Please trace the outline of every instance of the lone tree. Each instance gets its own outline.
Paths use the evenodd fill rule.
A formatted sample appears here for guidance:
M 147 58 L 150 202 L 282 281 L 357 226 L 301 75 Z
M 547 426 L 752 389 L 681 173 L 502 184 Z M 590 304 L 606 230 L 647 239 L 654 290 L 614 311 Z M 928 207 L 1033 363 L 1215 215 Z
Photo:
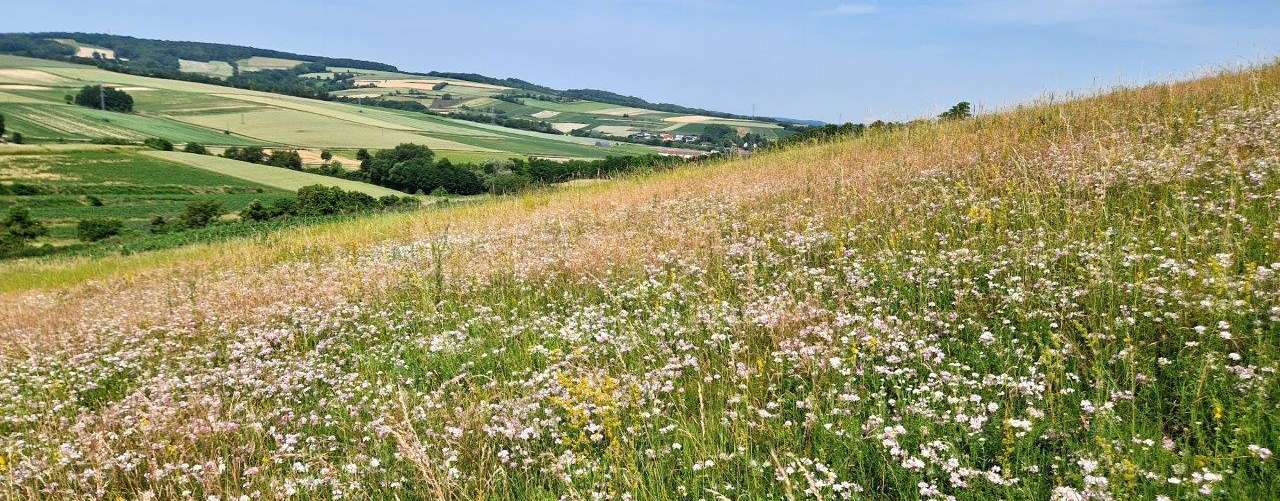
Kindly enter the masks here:
M 963 101 L 958 103 L 945 112 L 939 115 L 939 118 L 945 120 L 955 120 L 966 119 L 972 117 L 971 105 L 968 101 Z
M 124 91 L 100 85 L 84 86 L 74 98 L 75 104 L 91 108 L 99 108 L 111 111 L 122 112 L 132 112 L 134 104 L 132 97 Z

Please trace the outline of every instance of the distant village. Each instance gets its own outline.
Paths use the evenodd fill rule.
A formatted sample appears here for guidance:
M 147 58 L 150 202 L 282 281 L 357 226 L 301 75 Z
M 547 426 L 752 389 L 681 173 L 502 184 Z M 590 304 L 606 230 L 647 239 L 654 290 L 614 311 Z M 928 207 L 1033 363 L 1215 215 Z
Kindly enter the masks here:
M 641 131 L 629 135 L 627 139 L 639 141 L 651 141 L 655 140 L 690 143 L 697 143 L 702 141 L 702 137 L 694 134 L 675 134 L 668 132 L 660 132 L 656 133 L 647 131 Z

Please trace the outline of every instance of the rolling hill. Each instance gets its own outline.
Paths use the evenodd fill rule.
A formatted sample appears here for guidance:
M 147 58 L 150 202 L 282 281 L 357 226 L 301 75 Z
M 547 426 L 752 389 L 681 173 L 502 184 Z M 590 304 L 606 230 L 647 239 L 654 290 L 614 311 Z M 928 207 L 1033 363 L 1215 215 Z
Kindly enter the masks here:
M 1068 102 L 1034 104 L 970 119 L 927 121 L 727 160 L 435 210 L 381 215 L 196 246 L 126 256 L 0 263 L 0 496 L 14 498 L 167 498 L 588 499 L 1096 499 L 1269 498 L 1280 481 L 1277 459 L 1280 356 L 1280 63 L 1199 80 L 1129 89 Z M 369 113 L 362 118 L 397 124 L 396 114 Z M 308 112 L 320 116 L 358 109 L 340 106 Z
M 316 100 L 194 82 L 139 76 L 108 71 L 90 66 L 0 54 L 0 113 L 8 117 L 10 129 L 38 142 L 87 141 L 104 137 L 137 140 L 157 136 L 179 143 L 193 142 L 222 146 L 255 145 L 319 151 L 325 149 L 387 148 L 401 143 L 421 143 L 443 153 L 483 154 L 493 158 L 536 156 L 571 158 L 602 158 L 606 156 L 652 152 L 650 148 L 637 145 L 610 143 L 610 147 L 597 146 L 597 140 L 506 128 L 407 111 Z M 66 103 L 65 96 L 76 93 L 82 86 L 101 83 L 119 88 L 135 98 L 135 114 L 105 112 Z
M 597 158 L 607 154 L 635 154 L 643 151 L 624 145 L 613 153 L 591 148 L 556 147 L 555 141 L 590 146 L 628 141 L 668 147 L 714 148 L 729 130 L 753 144 L 789 135 L 800 122 L 742 116 L 664 103 L 654 104 L 639 98 L 593 89 L 556 90 L 517 79 L 498 79 L 476 74 L 441 72 L 419 73 L 403 72 L 390 65 L 366 61 L 323 57 L 220 44 L 150 40 L 114 35 L 77 33 L 37 33 L 29 34 L 0 34 L 0 53 L 90 63 L 102 68 L 142 76 L 154 76 L 217 85 L 419 112 L 409 115 L 438 125 L 451 124 L 462 129 L 434 131 L 442 150 L 486 152 L 501 151 L 523 155 Z M 466 138 L 481 135 L 449 118 L 493 124 L 514 128 L 543 133 L 529 136 L 543 141 L 511 141 L 511 137 Z M 270 117 L 258 117 L 262 126 L 275 128 L 279 121 L 290 122 L 298 118 L 285 113 Z M 203 126 L 228 128 L 235 116 L 198 120 Z M 509 142 L 505 149 L 493 149 L 494 140 Z M 298 137 L 283 137 L 280 141 L 297 141 Z M 201 93 L 219 95 L 211 89 Z M 242 94 L 235 90 L 220 94 Z M 333 127 L 327 122 L 316 127 Z M 232 102 L 223 109 L 236 108 Z M 356 136 L 349 142 L 366 139 Z

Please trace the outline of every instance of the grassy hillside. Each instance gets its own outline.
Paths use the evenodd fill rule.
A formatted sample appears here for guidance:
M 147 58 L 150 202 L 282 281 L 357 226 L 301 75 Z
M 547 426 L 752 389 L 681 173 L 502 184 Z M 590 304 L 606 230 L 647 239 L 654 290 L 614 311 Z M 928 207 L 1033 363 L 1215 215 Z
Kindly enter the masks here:
M 405 194 L 369 184 L 286 169 L 188 153 L 141 150 L 136 147 L 95 145 L 5 145 L 0 145 L 0 213 L 6 214 L 11 207 L 25 208 L 50 231 L 35 241 L 37 254 L 104 253 L 114 249 L 124 253 L 136 248 L 170 247 L 224 234 L 240 234 L 283 226 L 296 226 L 307 221 L 299 220 L 283 224 L 180 233 L 173 225 L 187 205 L 195 201 L 217 201 L 224 212 L 237 213 L 256 200 L 268 205 L 281 199 L 292 199 L 295 191 L 307 185 L 336 186 L 344 190 L 365 193 L 375 197 Z M 84 220 L 117 219 L 123 223 L 121 236 L 96 246 L 79 242 L 78 225 Z M 151 221 L 158 216 L 170 223 L 164 228 L 154 228 Z M 153 234 L 162 229 L 165 236 Z
M 376 197 L 391 195 L 404 196 L 405 194 L 398 191 L 365 183 L 276 167 L 248 163 L 219 157 L 171 151 L 146 151 L 143 155 L 157 158 L 262 185 L 286 191 L 295 191 L 305 186 L 316 185 L 335 186 L 347 191 L 361 192 Z
M 30 208 L 33 217 L 49 226 L 49 235 L 38 243 L 60 245 L 75 243 L 77 221 L 88 219 L 115 218 L 124 222 L 128 231 L 145 235 L 151 218 L 158 215 L 171 219 L 181 212 L 186 204 L 194 200 L 217 200 L 228 210 L 238 211 L 254 200 L 268 202 L 290 194 L 286 189 L 192 167 L 148 155 L 133 148 L 118 147 L 91 149 L 66 147 L 16 147 L 0 146 L 0 182 L 7 186 L 22 184 L 38 188 L 39 193 L 30 195 L 0 195 L 0 210 L 15 206 Z
M 1065 103 L 1034 105 L 971 120 L 915 124 L 850 140 L 473 205 L 289 230 L 251 239 L 99 260 L 26 261 L 0 266 L 0 489 L 9 497 L 135 497 L 574 498 L 631 496 L 640 499 L 1025 498 L 1038 499 L 1267 498 L 1279 485 L 1280 384 L 1280 65 L 1190 82 L 1131 90 Z

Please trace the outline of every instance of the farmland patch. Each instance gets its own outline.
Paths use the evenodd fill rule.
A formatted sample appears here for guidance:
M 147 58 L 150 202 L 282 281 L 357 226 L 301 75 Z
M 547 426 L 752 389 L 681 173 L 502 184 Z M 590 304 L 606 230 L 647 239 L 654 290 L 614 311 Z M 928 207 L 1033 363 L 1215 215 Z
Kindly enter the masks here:
M 285 190 L 294 191 L 304 186 L 319 184 L 329 186 L 336 186 L 349 191 L 359 191 L 376 197 L 386 195 L 404 195 L 401 192 L 365 183 L 282 168 L 249 163 L 219 157 L 178 152 L 146 151 L 144 155 L 185 165 L 259 184 Z
M 559 131 L 566 133 L 589 126 L 589 124 L 583 123 L 568 123 L 562 122 L 560 123 L 552 123 L 552 127 Z
M 237 60 L 237 67 L 242 71 L 279 70 L 288 70 L 305 63 L 305 61 L 258 56 L 254 56 L 246 59 Z
M 209 61 L 207 62 L 179 59 L 180 71 L 186 73 L 193 73 L 225 78 L 234 75 L 234 69 L 228 62 L 222 61 Z

